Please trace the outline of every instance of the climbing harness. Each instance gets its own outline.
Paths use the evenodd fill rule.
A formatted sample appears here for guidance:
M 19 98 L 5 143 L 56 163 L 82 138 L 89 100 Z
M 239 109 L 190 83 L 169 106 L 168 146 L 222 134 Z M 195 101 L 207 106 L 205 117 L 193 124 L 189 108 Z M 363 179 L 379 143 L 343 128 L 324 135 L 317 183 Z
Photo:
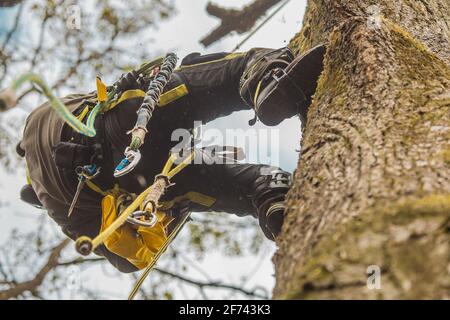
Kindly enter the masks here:
M 98 235 L 94 239 L 84 236 L 79 237 L 76 241 L 76 250 L 83 255 L 88 255 L 104 242 L 117 230 L 127 222 L 140 227 L 153 228 L 157 221 L 157 210 L 160 208 L 159 201 L 165 190 L 172 185 L 170 180 L 193 161 L 195 154 L 195 150 L 192 150 L 190 154 L 182 160 L 179 164 L 172 168 L 177 159 L 175 155 L 171 154 L 160 174 L 156 176 L 153 184 L 136 197 L 134 201 L 104 230 Z M 171 232 L 148 265 L 130 294 L 129 299 L 133 299 L 142 284 L 161 256 L 188 220 L 190 212 L 176 218 L 176 225 Z
M 114 177 L 120 177 L 132 171 L 140 161 L 141 155 L 139 149 L 144 142 L 148 123 L 165 87 L 169 80 L 176 66 L 178 58 L 174 53 L 169 53 L 164 57 L 145 63 L 139 69 L 128 72 L 109 88 L 103 83 L 99 77 L 96 78 L 97 94 L 97 102 L 91 111 L 88 106 L 77 116 L 73 115 L 68 109 L 51 91 L 43 79 L 33 73 L 26 73 L 18 77 L 7 90 L 0 92 L 0 104 L 3 109 L 9 109 L 17 102 L 15 96 L 20 87 L 27 82 L 37 85 L 48 99 L 51 106 L 64 121 L 77 132 L 88 137 L 96 137 L 95 120 L 98 115 L 112 109 L 123 98 L 121 94 L 128 93 L 137 85 L 141 87 L 149 83 L 147 91 L 143 95 L 143 101 L 137 113 L 137 120 L 134 128 L 128 132 L 132 135 L 130 146 L 124 151 L 125 157 L 114 170 Z M 78 197 L 86 182 L 96 177 L 99 172 L 96 168 L 94 163 L 76 169 L 79 181 L 76 192 L 67 215 L 70 216 L 76 204 Z M 88 112 L 89 114 L 85 124 L 83 121 Z
M 175 160 L 175 155 L 171 154 L 161 173 L 155 177 L 154 183 L 140 194 L 136 198 L 112 224 L 106 229 L 93 239 L 85 236 L 79 237 L 76 242 L 76 250 L 83 255 L 88 255 L 107 239 L 112 233 L 120 227 L 131 217 L 135 223 L 139 217 L 139 224 L 146 226 L 152 226 L 154 217 L 153 216 L 158 208 L 159 200 L 167 188 L 171 186 L 170 179 L 191 163 L 196 152 L 192 150 L 191 154 L 184 159 L 172 169 L 171 169 Z M 136 209 L 141 208 L 140 211 Z M 143 219 L 144 224 L 141 223 Z

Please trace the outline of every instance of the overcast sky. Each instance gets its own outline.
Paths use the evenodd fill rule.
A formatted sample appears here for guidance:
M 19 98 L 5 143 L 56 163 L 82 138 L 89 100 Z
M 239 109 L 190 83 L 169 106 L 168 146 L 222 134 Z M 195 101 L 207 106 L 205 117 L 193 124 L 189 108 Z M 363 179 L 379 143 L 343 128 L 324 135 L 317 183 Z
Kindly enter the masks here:
M 160 24 L 157 33 L 156 41 L 153 45 L 160 51 L 174 51 L 181 57 L 195 51 L 206 53 L 232 50 L 245 35 L 235 35 L 229 36 L 207 49 L 203 48 L 198 41 L 218 24 L 218 20 L 207 15 L 205 9 L 207 0 L 176 0 L 177 15 L 168 21 Z M 272 263 L 270 259 L 275 249 L 273 244 L 267 240 L 259 257 L 233 259 L 211 252 L 200 265 L 207 269 L 213 279 L 222 279 L 229 282 L 237 281 L 244 274 L 255 273 L 249 283 L 249 287 L 258 284 L 271 290 L 274 284 Z M 23 168 L 19 168 L 13 173 L 6 173 L 0 167 L 0 203 L 8 204 L 0 207 L 0 244 L 5 241 L 12 228 L 17 227 L 23 230 L 30 230 L 35 227 L 36 213 L 33 209 L 19 200 L 18 195 L 20 188 L 25 182 Z M 253 47 L 269 47 L 276 48 L 287 45 L 289 41 L 300 29 L 306 3 L 304 0 L 291 0 L 289 4 L 243 46 L 241 50 L 247 50 Z M 296 118 L 285 121 L 278 128 L 280 147 L 279 163 L 284 170 L 293 171 L 297 164 L 299 144 L 300 121 Z M 88 274 L 83 274 L 81 279 L 89 283 L 90 287 L 95 286 L 108 289 L 116 294 L 117 298 L 124 298 L 131 285 L 128 278 L 117 279 L 105 278 L 105 269 L 96 268 Z M 240 128 L 249 129 L 247 121 L 253 117 L 253 112 L 240 112 L 208 124 L 207 128 L 216 128 L 222 130 L 233 128 Z M 10 10 L 0 10 L 0 32 L 10 28 L 14 14 L 15 9 Z M 231 7 L 240 7 L 250 2 L 250 0 L 216 0 L 215 3 Z M 259 122 L 253 129 L 259 130 L 268 129 Z M 51 232 L 58 232 L 55 227 Z M 252 157 L 258 162 L 258 158 Z M 246 270 L 241 266 L 246 266 Z

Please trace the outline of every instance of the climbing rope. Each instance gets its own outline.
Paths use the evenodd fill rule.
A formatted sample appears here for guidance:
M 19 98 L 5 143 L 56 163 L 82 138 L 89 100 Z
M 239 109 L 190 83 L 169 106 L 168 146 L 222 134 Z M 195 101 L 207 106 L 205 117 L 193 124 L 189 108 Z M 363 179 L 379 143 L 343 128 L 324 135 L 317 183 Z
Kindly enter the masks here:
M 91 111 L 85 124 L 81 121 L 53 94 L 51 90 L 42 78 L 38 75 L 32 72 L 28 72 L 21 75 L 13 81 L 10 87 L 0 93 L 0 105 L 4 109 L 12 108 L 17 102 L 16 96 L 21 87 L 26 83 L 30 83 L 37 86 L 48 100 L 51 106 L 62 119 L 71 127 L 76 131 L 88 137 L 93 137 L 97 134 L 94 126 L 95 120 L 99 113 L 106 111 L 111 103 L 117 99 L 122 92 L 124 77 L 115 83 L 108 92 L 106 86 L 97 77 L 97 94 L 98 102 Z M 158 59 L 145 63 L 138 69 L 128 74 L 137 74 L 136 82 L 141 82 L 153 76 L 154 69 L 159 67 L 164 62 L 162 57 Z
M 31 83 L 37 86 L 48 99 L 49 103 L 59 116 L 70 126 L 75 130 L 87 136 L 91 137 L 95 136 L 95 130 L 92 126 L 86 125 L 70 112 L 64 104 L 55 96 L 42 78 L 34 73 L 28 72 L 18 77 L 7 90 L 3 91 L 0 95 L 0 100 L 6 101 L 8 96 L 15 96 L 19 89 L 26 83 Z M 91 117 L 95 118 L 96 115 L 104 108 L 105 104 L 104 102 L 99 102 L 91 113 Z M 108 97 L 111 98 L 113 94 L 112 91 Z M 8 106 L 10 109 L 12 106 Z
M 188 221 L 190 217 L 190 211 L 189 213 L 184 214 L 180 221 L 175 228 L 171 233 L 155 256 L 151 263 L 147 266 L 133 288 L 128 297 L 128 300 L 133 300 L 145 280 L 153 269 L 161 255 L 164 253 L 167 248 L 176 237 L 180 231 Z
M 176 66 L 178 58 L 174 53 L 169 53 L 165 58 L 163 63 L 158 73 L 150 83 L 141 105 L 137 113 L 137 120 L 133 129 L 129 132 L 132 136 L 130 145 L 126 149 L 124 153 L 125 157 L 116 168 L 114 172 L 114 177 L 120 177 L 132 171 L 136 167 L 139 162 L 141 157 L 139 149 L 143 144 L 148 131 L 147 126 L 152 116 L 154 110 L 159 100 L 164 88 L 168 82 Z

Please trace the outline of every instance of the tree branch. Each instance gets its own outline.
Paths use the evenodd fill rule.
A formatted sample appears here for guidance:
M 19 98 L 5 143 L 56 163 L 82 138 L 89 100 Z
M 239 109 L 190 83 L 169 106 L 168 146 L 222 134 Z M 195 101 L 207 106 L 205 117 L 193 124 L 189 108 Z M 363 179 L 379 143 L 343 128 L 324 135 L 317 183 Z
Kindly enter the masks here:
M 0 0 L 0 7 L 12 7 L 24 1 L 22 0 Z
M 223 289 L 227 289 L 239 292 L 245 295 L 263 299 L 268 299 L 268 296 L 257 293 L 257 287 L 251 290 L 247 290 L 243 288 L 236 286 L 213 281 L 209 282 L 205 282 L 199 281 L 179 275 L 168 271 L 157 268 L 153 269 L 160 273 L 182 281 L 192 285 L 197 286 L 201 290 L 208 287 L 212 288 Z
M 208 35 L 201 40 L 200 42 L 206 47 L 219 40 L 230 33 L 235 31 L 241 34 L 251 30 L 259 18 L 265 14 L 270 8 L 282 1 L 283 0 L 254 0 L 254 2 L 240 10 L 223 8 L 212 3 L 208 3 L 206 10 L 209 14 L 218 18 L 221 20 L 221 24 Z
M 159 268 L 155 268 L 154 270 L 159 273 L 184 282 L 198 287 L 201 291 L 205 288 L 210 287 L 210 288 L 225 289 L 236 291 L 241 293 L 245 295 L 263 299 L 267 299 L 269 297 L 267 295 L 259 294 L 257 292 L 257 287 L 252 290 L 247 290 L 237 286 L 226 284 L 220 282 L 212 281 L 204 282 L 185 277 L 178 274 L 167 271 Z M 83 264 L 88 263 L 94 263 L 104 261 L 106 261 L 105 258 L 93 258 L 89 259 L 77 258 L 76 259 L 64 262 L 57 263 L 57 266 L 66 266 Z
M 70 241 L 69 239 L 65 239 L 52 250 L 47 262 L 40 270 L 33 279 L 25 282 L 20 283 L 9 289 L 0 292 L 0 300 L 4 300 L 8 299 L 15 298 L 27 291 L 33 291 L 42 284 L 43 281 L 49 272 L 55 268 L 58 264 L 58 260 L 61 252 L 67 246 Z

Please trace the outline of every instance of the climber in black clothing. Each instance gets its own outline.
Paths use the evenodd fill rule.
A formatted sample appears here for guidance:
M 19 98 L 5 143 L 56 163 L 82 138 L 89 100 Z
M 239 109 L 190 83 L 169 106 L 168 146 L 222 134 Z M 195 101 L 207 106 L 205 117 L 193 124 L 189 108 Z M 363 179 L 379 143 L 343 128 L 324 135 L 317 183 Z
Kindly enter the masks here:
M 141 193 L 144 185 L 148 185 L 163 166 L 169 150 L 178 143 L 171 140 L 171 134 L 176 129 L 182 128 L 190 130 L 195 121 L 208 122 L 240 110 L 255 109 L 256 117 L 268 125 L 276 125 L 286 119 L 298 114 L 304 122 L 321 70 L 324 48 L 320 45 L 297 59 L 287 47 L 275 50 L 256 48 L 244 53 L 220 53 L 208 55 L 191 54 L 184 58 L 179 68 L 175 70 L 150 121 L 148 138 L 141 149 L 143 159 L 132 172 L 123 177 L 112 179 L 114 165 L 119 162 L 130 139 L 126 132 L 133 127 L 143 97 L 131 95 L 136 90 L 141 89 L 137 83 L 130 82 L 121 102 L 96 120 L 96 125 L 102 131 L 103 160 L 101 173 L 95 182 L 103 190 L 112 189 L 116 183 L 129 193 Z M 87 140 L 62 121 L 47 103 L 33 111 L 28 118 L 23 137 L 18 150 L 26 158 L 31 184 L 22 189 L 22 199 L 45 208 L 66 234 L 73 239 L 83 235 L 94 237 L 98 234 L 102 223 L 102 194 L 90 188 L 84 188 L 70 217 L 67 213 L 77 186 L 77 178 L 73 171 L 90 145 Z M 251 215 L 258 219 L 260 226 L 267 238 L 274 240 L 281 230 L 285 211 L 284 200 L 291 183 L 291 174 L 278 168 L 269 166 L 226 162 L 222 164 L 191 164 L 174 178 L 175 185 L 168 190 L 161 200 L 171 204 L 173 209 L 183 206 L 190 210 L 227 212 L 241 216 Z M 104 256 L 121 271 L 128 272 L 143 268 L 136 262 L 101 245 L 95 252 Z M 63 102 L 76 116 L 81 116 L 87 102 L 96 98 L 96 94 L 74 94 L 64 98 Z M 64 162 L 59 160 L 54 155 L 59 152 L 65 156 Z M 67 142 L 74 148 L 66 150 Z

